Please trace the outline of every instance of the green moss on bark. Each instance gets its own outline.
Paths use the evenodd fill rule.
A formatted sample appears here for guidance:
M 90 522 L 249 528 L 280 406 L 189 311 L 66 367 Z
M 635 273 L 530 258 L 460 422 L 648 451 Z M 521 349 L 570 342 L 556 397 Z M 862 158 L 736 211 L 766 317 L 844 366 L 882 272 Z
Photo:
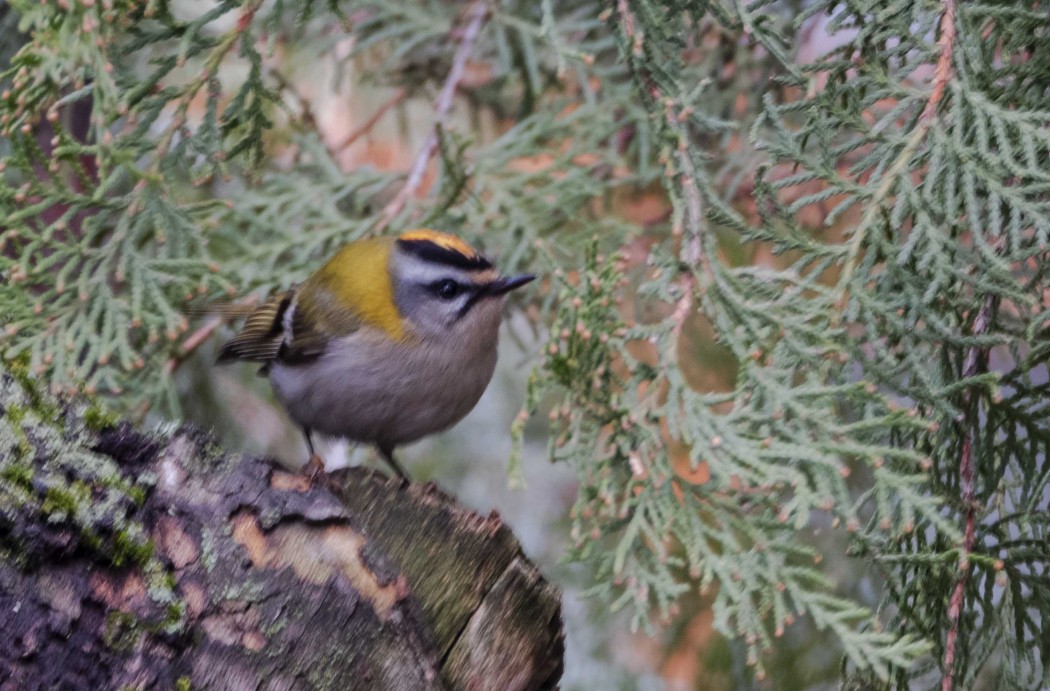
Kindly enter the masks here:
M 101 434 L 118 426 L 119 421 L 96 404 L 59 401 L 36 386 L 23 362 L 0 364 L 0 433 L 0 534 L 4 535 L 2 547 L 19 563 L 31 564 L 42 556 L 40 535 L 54 534 L 73 541 L 72 548 L 111 566 L 137 568 L 145 579 L 150 599 L 158 605 L 150 621 L 139 621 L 127 613 L 107 623 L 107 641 L 116 646 L 125 645 L 143 629 L 177 632 L 184 616 L 185 605 L 176 597 L 172 575 L 157 555 L 146 526 L 136 518 L 136 509 L 143 505 L 153 488 L 149 481 L 132 473 L 112 458 L 98 451 Z
M 121 420 L 118 416 L 104 408 L 100 402 L 94 402 L 83 411 L 82 418 L 87 429 L 94 432 L 99 432 L 116 427 Z

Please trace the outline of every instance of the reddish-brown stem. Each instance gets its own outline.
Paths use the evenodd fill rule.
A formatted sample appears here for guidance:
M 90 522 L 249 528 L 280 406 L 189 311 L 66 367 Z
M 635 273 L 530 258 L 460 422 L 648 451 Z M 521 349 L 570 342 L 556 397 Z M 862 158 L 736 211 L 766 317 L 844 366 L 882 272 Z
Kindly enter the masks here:
M 183 341 L 176 354 L 167 360 L 162 371 L 165 377 L 170 377 L 182 362 L 187 358 L 209 338 L 224 322 L 223 318 L 214 317 Z
M 186 359 L 196 351 L 225 322 L 246 317 L 250 314 L 257 301 L 256 296 L 249 296 L 235 302 L 209 308 L 207 312 L 216 315 L 184 340 L 172 356 L 166 361 L 162 371 L 164 376 L 170 377 Z
M 175 135 L 185 124 L 190 105 L 201 89 L 206 87 L 218 73 L 223 60 L 232 50 L 247 29 L 263 1 L 255 0 L 242 9 L 235 29 L 226 33 L 209 55 L 198 78 L 189 84 L 178 98 L 175 112 L 155 149 L 152 168 L 155 173 L 159 171 L 162 159 L 166 156 L 174 140 Z
M 407 201 L 416 191 L 422 183 L 426 169 L 438 148 L 440 130 L 445 126 L 457 88 L 462 79 L 476 39 L 488 14 L 488 8 L 484 0 L 475 0 L 466 11 L 465 15 L 468 19 L 467 25 L 463 31 L 447 77 L 434 105 L 433 125 L 424 144 L 419 151 L 405 183 L 390 203 L 384 209 L 377 225 L 377 230 L 384 228 L 401 212 Z
M 916 125 L 900 153 L 884 175 L 873 196 L 867 203 L 867 210 L 855 228 L 849 244 L 847 257 L 838 281 L 838 295 L 834 302 L 835 312 L 832 317 L 832 326 L 837 325 L 847 305 L 850 291 L 850 282 L 859 261 L 868 230 L 882 215 L 883 202 L 891 195 L 899 179 L 908 174 L 909 163 L 935 122 L 938 108 L 943 99 L 947 85 L 953 74 L 953 55 L 956 35 L 955 20 L 955 0 L 943 0 L 943 12 L 940 19 L 938 44 L 940 51 L 932 83 L 933 88 Z
M 335 145 L 334 151 L 341 151 L 351 145 L 358 139 L 370 132 L 383 116 L 391 109 L 403 101 L 407 95 L 407 89 L 403 88 L 398 88 L 390 98 L 386 101 L 362 124 L 347 135 L 342 141 Z
M 695 288 L 695 279 L 692 273 L 688 273 L 683 282 L 683 293 L 681 298 L 677 301 L 671 317 L 673 323 L 672 334 L 672 338 L 676 342 L 680 335 L 686 320 L 691 311 L 693 291 Z
M 978 423 L 976 407 L 971 389 L 967 389 L 962 395 L 963 421 L 965 427 L 959 468 L 961 496 L 965 518 L 963 538 L 958 565 L 959 574 L 949 599 L 948 614 L 949 625 L 942 662 L 942 691 L 952 691 L 954 684 L 954 668 L 960 621 L 964 604 L 966 586 L 971 568 L 969 558 L 974 546 L 977 509 L 975 479 L 976 471 L 973 448 L 973 428 Z M 987 351 L 976 346 L 968 348 L 962 370 L 963 380 L 976 376 L 987 369 Z M 988 331 L 996 303 L 994 296 L 988 296 L 974 320 L 973 335 L 978 336 Z
M 936 110 L 942 99 L 948 83 L 952 76 L 953 51 L 956 37 L 955 16 L 956 11 L 955 0 L 943 0 L 943 12 L 940 20 L 938 45 L 940 52 L 935 68 L 933 82 L 933 90 L 920 116 L 921 121 L 929 121 L 935 116 Z

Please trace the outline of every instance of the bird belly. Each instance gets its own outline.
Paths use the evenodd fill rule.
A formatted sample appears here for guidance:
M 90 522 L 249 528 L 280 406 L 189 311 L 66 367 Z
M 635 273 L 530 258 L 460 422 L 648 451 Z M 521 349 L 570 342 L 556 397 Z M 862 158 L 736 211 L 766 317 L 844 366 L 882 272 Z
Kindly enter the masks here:
M 278 399 L 297 423 L 321 433 L 357 441 L 392 446 L 409 442 L 451 427 L 473 409 L 491 378 L 496 360 L 496 347 L 468 354 L 455 349 L 430 347 L 426 345 L 394 345 L 375 336 L 359 332 L 331 342 L 323 355 L 313 362 L 293 365 L 274 363 L 270 370 L 270 378 Z

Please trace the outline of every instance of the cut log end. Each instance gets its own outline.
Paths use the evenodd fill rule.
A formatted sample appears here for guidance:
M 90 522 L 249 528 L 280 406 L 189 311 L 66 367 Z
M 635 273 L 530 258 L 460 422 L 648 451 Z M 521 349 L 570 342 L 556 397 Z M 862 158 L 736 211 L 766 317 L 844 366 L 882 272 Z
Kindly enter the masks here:
M 20 688 L 426 689 L 554 689 L 561 674 L 563 648 L 559 593 L 525 557 L 510 530 L 496 516 L 480 517 L 431 486 L 402 486 L 366 469 L 343 470 L 326 483 L 310 483 L 265 461 L 222 454 L 206 436 L 187 427 L 166 438 L 151 437 L 123 424 L 93 431 L 81 424 L 83 408 L 43 405 L 10 376 L 3 375 L 0 403 L 10 414 L 0 417 L 0 442 L 16 450 L 0 458 L 0 612 L 0 690 Z

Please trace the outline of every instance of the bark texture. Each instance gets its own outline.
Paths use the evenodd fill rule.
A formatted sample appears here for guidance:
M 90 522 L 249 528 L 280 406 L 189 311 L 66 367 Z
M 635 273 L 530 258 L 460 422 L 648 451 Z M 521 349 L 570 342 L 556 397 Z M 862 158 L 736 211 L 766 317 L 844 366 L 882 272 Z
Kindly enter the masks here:
M 0 375 L 0 690 L 145 688 L 208 689 L 538 689 L 555 687 L 563 666 L 559 594 L 524 557 L 515 538 L 496 515 L 482 517 L 461 507 L 432 486 L 403 486 L 373 470 L 352 469 L 315 484 L 262 460 L 221 453 L 206 435 L 186 427 L 167 437 L 150 437 L 91 408 L 58 405 L 33 392 L 32 383 L 16 370 Z

